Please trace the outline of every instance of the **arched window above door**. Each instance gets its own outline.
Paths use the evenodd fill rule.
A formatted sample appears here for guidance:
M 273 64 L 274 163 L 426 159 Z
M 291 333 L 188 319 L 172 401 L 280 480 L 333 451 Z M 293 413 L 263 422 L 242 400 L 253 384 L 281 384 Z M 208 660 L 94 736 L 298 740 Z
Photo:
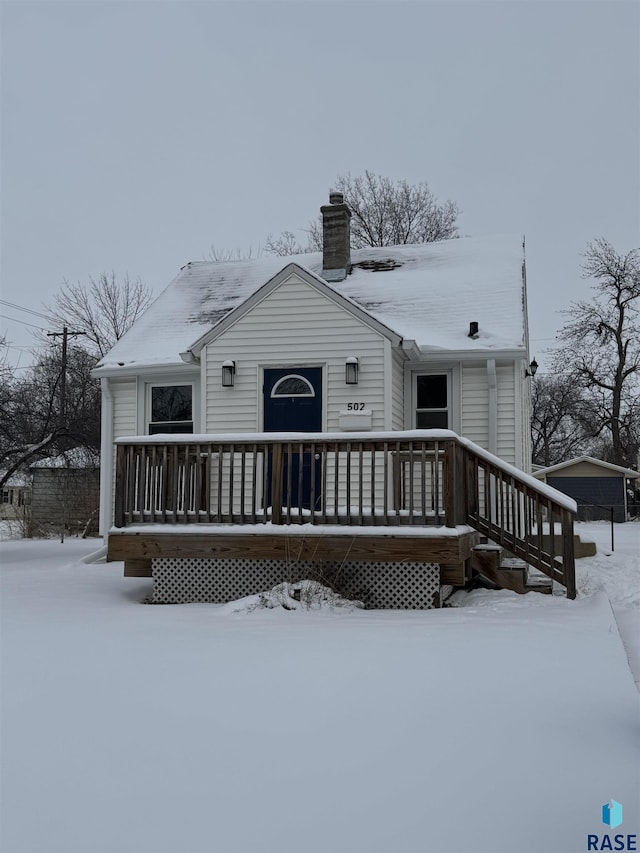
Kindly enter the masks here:
M 297 374 L 290 374 L 279 379 L 275 384 L 271 392 L 271 397 L 315 397 L 315 391 L 311 383 L 305 378 Z

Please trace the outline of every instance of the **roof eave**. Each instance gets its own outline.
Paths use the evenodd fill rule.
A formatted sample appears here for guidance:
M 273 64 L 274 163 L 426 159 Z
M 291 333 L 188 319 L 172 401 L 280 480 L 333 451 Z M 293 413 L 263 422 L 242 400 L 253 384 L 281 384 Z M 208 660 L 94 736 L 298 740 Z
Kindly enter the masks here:
M 532 475 L 538 479 L 542 479 L 551 473 L 562 470 L 577 464 L 585 462 L 593 464 L 598 467 L 615 472 L 627 479 L 640 479 L 640 472 L 629 469 L 587 455 L 583 455 L 566 461 L 541 469 Z
M 429 348 L 423 345 L 418 347 L 418 360 L 423 361 L 459 360 L 476 361 L 485 361 L 489 359 L 495 359 L 507 361 L 515 361 L 528 358 L 525 346 L 517 348 L 510 347 L 500 348 L 499 347 L 482 349 L 463 349 Z
M 139 376 L 141 374 L 147 375 L 160 374 L 188 372 L 193 372 L 194 368 L 199 369 L 199 361 L 192 362 L 176 361 L 147 363 L 141 362 L 119 363 L 114 365 L 110 364 L 97 367 L 92 370 L 91 375 L 97 378 L 122 378 Z

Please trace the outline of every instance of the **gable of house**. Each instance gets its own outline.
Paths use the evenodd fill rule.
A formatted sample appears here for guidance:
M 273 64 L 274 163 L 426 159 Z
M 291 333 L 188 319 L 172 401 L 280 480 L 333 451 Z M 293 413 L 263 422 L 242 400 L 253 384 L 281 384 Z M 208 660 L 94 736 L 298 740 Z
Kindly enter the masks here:
M 261 431 L 265 424 L 265 411 L 270 399 L 264 393 L 264 378 L 267 371 L 285 366 L 293 376 L 305 368 L 317 368 L 321 371 L 322 416 L 318 430 L 340 430 L 341 413 L 356 410 L 371 412 L 367 428 L 378 430 L 392 429 L 394 400 L 390 390 L 391 378 L 392 346 L 400 346 L 400 337 L 336 294 L 301 268 L 291 264 L 273 283 L 257 292 L 253 298 L 230 314 L 194 350 L 202 359 L 205 407 L 203 423 L 205 432 L 238 431 Z M 220 386 L 222 365 L 229 360 L 235 363 L 234 388 Z M 357 357 L 359 369 L 357 386 L 345 384 L 346 361 Z M 401 419 L 403 400 L 400 394 L 395 400 L 397 422 Z M 290 430 L 299 428 L 292 422 Z
M 558 477 L 590 478 L 599 477 L 622 477 L 628 479 L 637 479 L 640 474 L 636 471 L 588 456 L 581 456 L 537 471 L 534 476 L 539 479 L 545 479 L 551 475 Z

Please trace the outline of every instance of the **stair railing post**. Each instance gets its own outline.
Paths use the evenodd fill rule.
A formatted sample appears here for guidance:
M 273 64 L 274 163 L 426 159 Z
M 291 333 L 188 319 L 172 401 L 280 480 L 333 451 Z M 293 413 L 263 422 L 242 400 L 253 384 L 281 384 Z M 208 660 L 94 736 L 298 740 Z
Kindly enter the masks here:
M 456 494 L 461 485 L 458 481 L 459 474 L 456 453 L 455 453 L 457 445 L 452 441 L 448 441 L 444 444 L 445 450 L 443 466 L 444 494 L 445 524 L 449 527 L 455 527 L 457 523 L 456 510 Z M 437 449 L 436 451 L 436 464 L 438 464 Z
M 282 524 L 283 462 L 282 444 L 274 443 L 272 447 L 271 482 L 272 524 Z
M 575 567 L 573 514 L 568 510 L 564 508 L 561 511 L 563 563 L 563 572 L 567 598 L 571 599 L 575 599 L 576 595 Z
M 125 526 L 125 513 L 124 500 L 125 488 L 129 494 L 130 492 L 125 481 L 125 447 L 122 445 L 117 445 L 116 450 L 115 492 L 114 517 L 114 526 L 120 528 Z

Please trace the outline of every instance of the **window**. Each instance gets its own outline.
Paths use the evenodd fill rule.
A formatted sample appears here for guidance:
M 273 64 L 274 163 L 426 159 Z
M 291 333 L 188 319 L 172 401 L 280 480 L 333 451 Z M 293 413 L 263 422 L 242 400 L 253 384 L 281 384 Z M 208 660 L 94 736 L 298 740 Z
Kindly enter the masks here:
M 2 497 L 2 503 L 4 504 L 8 504 L 13 502 L 12 497 L 13 499 L 13 495 L 11 490 L 3 490 Z
M 305 378 L 298 375 L 292 374 L 280 379 L 274 386 L 271 392 L 271 397 L 287 396 L 290 397 L 314 397 L 315 393 L 314 389 L 310 382 Z
M 416 429 L 445 429 L 449 427 L 448 384 L 448 378 L 446 374 L 417 375 L 416 396 Z
M 162 433 L 193 433 L 193 385 L 168 385 L 166 386 L 151 386 L 149 433 L 151 435 Z

